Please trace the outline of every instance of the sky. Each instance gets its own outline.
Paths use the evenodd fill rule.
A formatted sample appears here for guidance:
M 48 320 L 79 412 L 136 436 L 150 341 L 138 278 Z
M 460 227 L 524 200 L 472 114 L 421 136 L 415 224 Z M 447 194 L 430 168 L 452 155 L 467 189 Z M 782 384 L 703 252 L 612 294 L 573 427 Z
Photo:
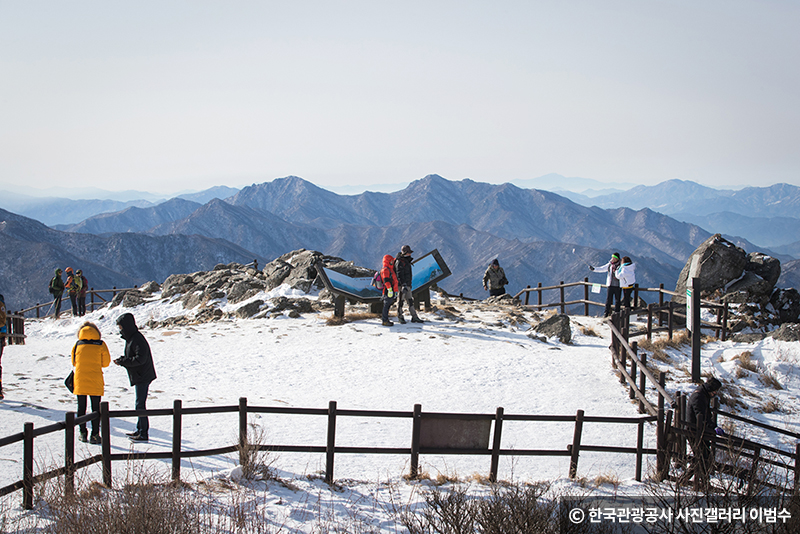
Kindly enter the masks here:
M 435 172 L 450 180 L 470 179 L 493 183 L 529 179 L 552 173 L 598 180 L 652 185 L 668 179 L 690 180 L 716 187 L 800 183 L 800 61 L 800 4 L 788 1 L 503 1 L 372 2 L 368 1 L 152 1 L 0 2 L 0 189 L 23 185 L 40 189 L 68 185 L 166 193 L 220 186 L 240 187 L 294 174 L 323 187 L 409 182 Z

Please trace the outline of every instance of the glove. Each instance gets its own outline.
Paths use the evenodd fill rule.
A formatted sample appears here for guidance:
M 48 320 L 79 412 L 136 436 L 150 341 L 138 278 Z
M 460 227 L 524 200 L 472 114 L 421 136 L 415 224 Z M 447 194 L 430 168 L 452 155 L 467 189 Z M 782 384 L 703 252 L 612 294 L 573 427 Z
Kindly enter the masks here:
M 715 430 L 715 434 L 719 436 L 724 436 L 726 435 L 723 429 L 719 427 L 718 426 Z
M 591 265 L 588 266 L 591 271 L 593 271 L 596 269 Z
M 407 285 L 403 285 L 401 288 L 401 292 L 404 292 L 409 291 L 410 293 L 410 287 Z
M 393 289 L 389 288 L 387 290 L 387 297 L 392 298 L 394 295 Z

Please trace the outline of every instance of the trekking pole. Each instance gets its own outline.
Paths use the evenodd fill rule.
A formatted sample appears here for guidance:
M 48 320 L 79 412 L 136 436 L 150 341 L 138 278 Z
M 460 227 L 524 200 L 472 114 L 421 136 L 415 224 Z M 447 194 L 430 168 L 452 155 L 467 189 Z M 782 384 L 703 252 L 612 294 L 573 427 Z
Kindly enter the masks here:
M 48 311 L 46 315 L 45 313 L 45 317 L 49 316 L 51 312 L 53 309 L 55 303 L 55 299 L 54 299 L 50 306 L 50 307 Z

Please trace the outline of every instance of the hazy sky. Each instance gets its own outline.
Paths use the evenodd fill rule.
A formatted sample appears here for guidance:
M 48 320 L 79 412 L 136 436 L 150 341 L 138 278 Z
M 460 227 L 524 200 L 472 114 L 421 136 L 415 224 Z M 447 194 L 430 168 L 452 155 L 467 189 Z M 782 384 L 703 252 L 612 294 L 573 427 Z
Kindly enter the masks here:
M 778 182 L 800 184 L 800 1 L 660 1 L 358 1 L 32 1 L 0 0 L 0 189 L 13 183 L 42 188 L 72 185 L 171 192 L 221 185 L 242 186 L 292 174 L 324 186 L 412 181 L 434 172 L 454 181 L 465 178 L 496 183 L 554 173 L 600 180 L 654 184 L 674 177 L 715 186 L 767 185 Z

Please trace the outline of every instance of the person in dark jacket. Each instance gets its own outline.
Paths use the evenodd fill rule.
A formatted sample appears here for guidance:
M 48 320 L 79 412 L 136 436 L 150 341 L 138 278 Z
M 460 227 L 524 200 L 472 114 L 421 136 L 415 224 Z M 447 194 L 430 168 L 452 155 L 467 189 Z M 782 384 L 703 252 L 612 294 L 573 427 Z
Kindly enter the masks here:
M 394 261 L 395 270 L 399 285 L 398 299 L 397 304 L 397 313 L 398 321 L 402 324 L 406 323 L 403 314 L 403 303 L 405 300 L 408 304 L 409 311 L 412 317 L 411 323 L 420 323 L 425 322 L 419 318 L 415 308 L 411 290 L 412 282 L 412 251 L 410 245 L 403 245 L 400 251 Z
M 5 339 L 7 332 L 7 313 L 4 299 L 4 295 L 0 294 L 0 399 L 4 398 L 2 386 L 2 357 L 5 344 Z
M 77 300 L 79 316 L 84 316 L 86 313 L 86 298 L 88 287 L 88 282 L 87 278 L 83 275 L 82 270 L 76 270 L 76 277 L 80 279 L 80 288 L 77 296 Z
M 483 285 L 484 289 L 489 291 L 490 296 L 498 296 L 506 293 L 504 286 L 508 284 L 508 281 L 502 267 L 500 267 L 498 259 L 494 259 L 485 272 L 483 279 Z
M 58 267 L 55 271 L 55 276 L 51 279 L 48 289 L 54 299 L 54 305 L 55 309 L 54 316 L 57 320 L 59 318 L 61 309 L 63 293 L 65 289 L 65 285 L 62 276 L 62 270 Z
M 694 430 L 698 430 L 697 427 L 702 420 L 702 433 L 716 433 L 720 435 L 724 435 L 721 429 L 716 428 L 712 410 L 711 399 L 716 396 L 722 384 L 716 377 L 710 377 L 693 392 L 689 398 L 687 405 L 688 419 Z M 693 472 L 704 480 L 711 469 L 712 464 L 711 451 L 711 443 L 707 436 L 691 442 L 695 457 L 692 468 Z
M 146 401 L 150 383 L 157 378 L 149 344 L 136 325 L 134 317 L 131 313 L 125 313 L 116 320 L 121 336 L 126 342 L 123 356 L 114 360 L 115 364 L 125 367 L 128 373 L 130 383 L 135 389 L 135 410 L 146 410 Z M 138 419 L 136 431 L 129 434 L 131 441 L 149 441 L 149 419 L 145 415 Z
M 72 313 L 74 317 L 79 316 L 78 297 L 81 287 L 82 281 L 81 277 L 76 275 L 71 267 L 67 267 L 65 271 L 68 277 L 65 283 L 65 287 L 67 290 L 70 298 L 72 309 Z

